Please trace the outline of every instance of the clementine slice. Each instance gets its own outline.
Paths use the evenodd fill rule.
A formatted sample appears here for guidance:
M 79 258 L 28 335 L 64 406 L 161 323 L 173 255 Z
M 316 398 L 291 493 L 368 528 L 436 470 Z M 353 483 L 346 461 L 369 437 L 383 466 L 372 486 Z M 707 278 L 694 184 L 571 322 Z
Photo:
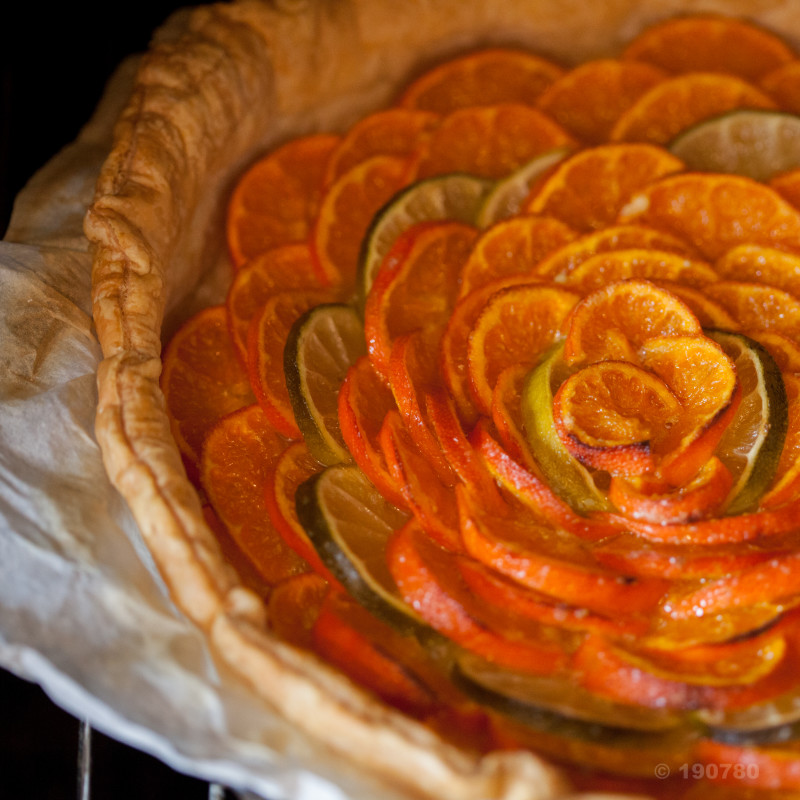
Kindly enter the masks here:
M 441 118 L 439 114 L 419 110 L 400 108 L 390 108 L 373 112 L 355 123 L 342 138 L 331 154 L 327 164 L 324 181 L 325 187 L 329 186 L 351 169 L 371 157 L 381 155 L 409 158 L 418 150 L 419 146 L 439 123 Z
M 271 591 L 268 604 L 268 614 L 270 629 L 283 641 L 310 651 L 314 643 L 312 632 L 323 602 L 329 590 L 327 581 L 315 573 L 310 572 L 288 578 L 278 583 Z
M 622 114 L 612 128 L 610 136 L 611 141 L 626 142 L 646 142 L 665 146 L 680 133 L 700 122 L 736 109 L 773 109 L 776 105 L 767 95 L 748 82 L 734 76 L 716 73 L 692 72 L 662 81 L 646 92 L 626 111 Z
M 331 184 L 321 197 L 319 210 L 310 233 L 310 244 L 318 279 L 324 285 L 340 285 L 349 290 L 354 287 L 358 268 L 360 245 L 376 212 L 409 182 L 410 176 L 409 159 L 388 155 L 378 155 L 369 158 L 353 167 Z
M 706 292 L 705 287 L 694 287 L 672 281 L 658 280 L 653 282 L 660 288 L 675 296 L 683 302 L 697 318 L 703 329 L 712 329 L 737 330 L 740 326 L 731 314 L 719 303 L 711 299 Z
M 274 584 L 281 580 L 308 570 L 306 562 L 289 546 L 271 523 L 264 497 L 264 487 L 271 468 L 286 448 L 287 442 L 273 427 L 259 406 L 252 405 L 232 413 L 217 423 L 207 437 L 204 445 L 201 469 L 201 481 L 212 506 L 232 537 L 269 584 Z
M 527 213 L 549 215 L 561 220 L 576 230 L 586 232 L 609 226 L 615 219 L 619 212 L 636 193 L 659 178 L 683 170 L 683 163 L 663 149 L 646 143 L 614 143 L 585 149 L 562 161 L 534 190 L 523 208 Z
M 774 190 L 749 178 L 727 174 L 688 173 L 664 177 L 637 193 L 620 215 L 620 220 L 656 227 L 689 242 L 704 258 L 713 262 L 735 246 L 747 243 L 800 252 L 800 211 L 789 204 Z
M 800 300 L 794 295 L 772 286 L 759 283 L 725 280 L 708 286 L 704 290 L 710 298 L 724 307 L 744 329 L 762 329 L 781 333 L 795 340 L 800 336 Z
M 652 63 L 667 71 L 676 73 L 708 70 L 736 74 L 748 79 L 755 80 L 795 58 L 792 49 L 777 35 L 749 21 L 721 16 L 699 15 L 690 17 L 670 19 L 648 28 L 631 42 L 624 51 L 623 58 Z
M 518 215 L 493 225 L 479 236 L 460 272 L 460 285 L 459 297 L 463 297 L 478 288 L 498 279 L 516 276 L 530 276 L 541 260 L 575 238 L 576 233 L 559 220 L 531 215 Z
M 278 148 L 249 168 L 239 180 L 230 199 L 227 216 L 226 230 L 229 249 L 234 265 L 238 267 L 260 253 L 284 244 L 304 242 L 307 238 L 318 209 L 327 160 L 339 141 L 338 135 L 318 134 L 293 140 Z
M 314 270 L 308 245 L 299 243 L 281 246 L 264 252 L 242 265 L 235 275 L 228 291 L 225 304 L 230 334 L 244 366 L 247 362 L 247 332 L 251 320 L 274 292 L 291 289 L 315 288 L 319 286 Z
M 475 105 L 491 105 L 511 102 L 533 105 L 543 90 L 565 72 L 561 67 L 545 59 L 523 51 L 501 48 L 489 48 L 449 60 L 426 71 L 406 88 L 399 101 L 402 106 L 445 114 L 460 108 Z
M 798 80 L 800 80 L 800 60 L 795 59 L 776 67 L 771 71 L 762 76 L 759 81 L 759 87 L 769 95 L 781 109 L 796 114 L 800 114 L 800 89 L 798 89 Z
M 593 292 L 578 303 L 567 321 L 564 358 L 567 364 L 576 365 L 609 359 L 636 362 L 638 349 L 649 338 L 660 335 L 698 335 L 702 332 L 698 320 L 686 305 L 675 296 L 647 281 L 633 279 L 611 284 Z
M 502 289 L 491 296 L 472 328 L 468 342 L 468 367 L 474 400 L 481 413 L 491 415 L 493 389 L 499 376 L 506 368 L 519 364 L 529 368 L 535 365 L 559 334 L 564 321 L 579 298 L 576 294 L 558 287 L 535 284 L 522 284 Z
M 609 140 L 611 129 L 618 118 L 643 94 L 666 78 L 668 73 L 650 64 L 612 59 L 598 59 L 579 65 L 558 78 L 544 90 L 538 100 L 537 107 L 550 116 L 566 130 L 582 142 L 588 144 L 600 144 Z
M 300 431 L 295 421 L 283 367 L 284 349 L 290 330 L 297 319 L 305 312 L 317 305 L 332 300 L 330 291 L 317 289 L 299 289 L 279 292 L 272 295 L 251 322 L 248 331 L 248 370 L 252 387 L 258 402 L 274 426 L 284 435 L 290 438 L 300 438 Z
M 574 140 L 549 117 L 531 107 L 519 104 L 500 104 L 492 106 L 484 105 L 456 110 L 446 116 L 421 146 L 417 174 L 421 178 L 458 172 L 463 172 L 483 178 L 496 179 L 509 175 L 535 157 L 555 149 L 575 145 Z
M 218 420 L 230 413 L 253 402 L 254 398 L 247 375 L 240 363 L 228 332 L 224 306 L 214 306 L 200 312 L 191 318 L 174 334 L 163 354 L 163 368 L 160 385 L 164 394 L 172 432 L 190 477 L 197 478 L 202 445 L 207 433 Z
M 763 346 L 772 357 L 778 368 L 784 375 L 784 379 L 789 377 L 787 373 L 800 373 L 800 344 L 784 334 L 767 330 L 747 330 L 742 332 Z
M 762 283 L 785 291 L 800 298 L 800 253 L 786 251 L 762 245 L 744 244 L 734 247 L 714 262 L 714 268 L 721 277 L 729 280 Z
M 524 365 L 514 365 L 501 372 L 496 382 L 492 399 L 491 418 L 500 440 L 508 452 L 520 463 L 532 466 L 533 460 L 525 437 L 522 410 L 522 398 L 525 382 L 529 369 Z

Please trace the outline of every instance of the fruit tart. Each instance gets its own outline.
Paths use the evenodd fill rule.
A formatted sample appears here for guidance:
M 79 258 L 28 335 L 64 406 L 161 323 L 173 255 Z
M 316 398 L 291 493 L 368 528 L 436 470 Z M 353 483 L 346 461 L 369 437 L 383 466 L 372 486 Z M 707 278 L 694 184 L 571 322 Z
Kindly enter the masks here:
M 94 318 L 103 348 L 97 430 L 109 474 L 125 498 L 178 606 L 205 631 L 216 657 L 321 748 L 409 797 L 546 798 L 583 790 L 677 798 L 787 797 L 800 792 L 800 79 L 800 26 L 786 2 L 709 4 L 701 17 L 691 3 L 453 2 L 386 6 L 373 1 L 258 3 L 249 1 L 195 9 L 182 37 L 156 45 L 144 58 L 84 226 L 94 249 Z

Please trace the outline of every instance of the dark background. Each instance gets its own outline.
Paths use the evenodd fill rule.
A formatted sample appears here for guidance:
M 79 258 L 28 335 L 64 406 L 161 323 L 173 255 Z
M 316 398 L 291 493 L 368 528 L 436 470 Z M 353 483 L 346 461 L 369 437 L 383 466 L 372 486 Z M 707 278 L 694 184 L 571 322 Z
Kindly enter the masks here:
M 0 233 L 6 230 L 13 198 L 32 174 L 75 137 L 81 126 L 87 121 L 116 65 L 127 55 L 145 50 L 153 30 L 175 9 L 186 3 L 166 2 L 108 3 L 102 6 L 82 3 L 33 3 L 29 1 L 13 4 L 13 19 L 7 7 L 0 20 Z M 78 721 L 54 705 L 40 688 L 0 670 L 0 795 L 17 800 L 58 800 L 77 797 L 77 771 Z M 156 760 L 95 732 L 92 739 L 93 749 L 92 798 L 132 798 L 192 800 L 209 797 L 207 783 L 178 774 Z

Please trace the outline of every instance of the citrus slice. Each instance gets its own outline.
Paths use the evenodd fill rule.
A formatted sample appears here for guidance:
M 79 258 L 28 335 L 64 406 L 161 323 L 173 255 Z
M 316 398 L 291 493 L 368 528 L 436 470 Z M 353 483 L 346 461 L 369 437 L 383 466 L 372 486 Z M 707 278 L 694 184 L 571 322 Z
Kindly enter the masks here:
M 527 52 L 505 48 L 489 48 L 449 60 L 426 71 L 406 88 L 399 101 L 403 107 L 428 110 L 443 114 L 462 107 L 509 102 L 534 104 L 541 91 L 565 71 L 552 62 Z
M 418 616 L 403 600 L 386 565 L 386 544 L 392 533 L 407 521 L 408 515 L 384 499 L 357 466 L 335 464 L 298 486 L 296 497 L 297 514 L 300 521 L 325 564 L 354 598 L 378 616 L 402 630 L 412 630 L 418 623 Z
M 776 68 L 762 77 L 759 82 L 759 86 L 773 98 L 781 109 L 796 114 L 800 114 L 800 92 L 798 88 L 800 77 L 800 60 L 795 59 Z
M 782 375 L 775 362 L 766 349 L 753 340 L 739 333 L 713 331 L 708 334 L 720 344 L 734 363 L 742 389 L 742 400 L 738 410 L 719 443 L 716 454 L 736 478 L 725 509 L 728 515 L 742 514 L 753 510 L 775 475 L 782 452 L 788 426 L 788 408 L 786 391 Z
M 590 144 L 599 144 L 608 140 L 611 129 L 616 121 L 642 94 L 667 77 L 668 73 L 650 64 L 612 59 L 597 59 L 575 67 L 552 83 L 540 96 L 537 106 L 583 143 Z
M 669 150 L 686 164 L 690 170 L 739 174 L 760 181 L 767 181 L 777 174 L 800 167 L 800 117 L 784 112 L 748 109 L 735 111 L 703 121 L 682 132 L 669 143 Z
M 239 180 L 229 202 L 226 229 L 229 249 L 234 265 L 238 267 L 261 252 L 289 243 L 300 243 L 306 240 L 318 209 L 328 157 L 339 142 L 339 136 L 319 134 L 293 140 L 277 149 L 249 168 Z
M 708 70 L 735 74 L 751 80 L 755 80 L 795 58 L 792 49 L 775 34 L 747 20 L 702 14 L 695 16 L 670 19 L 649 27 L 629 44 L 622 57 L 654 64 L 667 71 L 677 73 Z
M 683 169 L 682 162 L 661 148 L 645 143 L 615 143 L 584 149 L 564 160 L 539 183 L 523 206 L 523 210 L 528 213 L 554 216 L 577 230 L 586 232 L 605 227 L 614 221 L 618 213 L 635 193 L 657 179 Z
M 277 584 L 270 593 L 268 605 L 268 615 L 270 628 L 280 639 L 298 647 L 310 650 L 313 646 L 312 630 L 319 614 L 323 602 L 329 590 L 327 580 L 316 574 L 311 572 L 288 578 Z
M 617 120 L 610 134 L 611 141 L 624 142 L 647 142 L 665 146 L 681 132 L 703 121 L 736 109 L 775 109 L 775 104 L 768 96 L 749 83 L 732 75 L 716 73 L 693 72 L 668 79 L 656 85 L 644 94 Z
M 455 174 L 434 177 L 417 182 L 399 192 L 375 214 L 363 240 L 359 257 L 357 288 L 363 306 L 382 261 L 399 235 L 413 224 L 424 221 L 451 220 L 474 224 L 484 199 L 493 184 L 489 181 L 465 174 Z
M 321 463 L 328 465 L 352 459 L 339 429 L 338 407 L 338 393 L 348 371 L 358 358 L 366 353 L 362 323 L 358 314 L 352 307 L 342 304 L 324 304 L 314 307 L 297 319 L 289 332 L 284 351 L 284 374 L 295 420 L 310 450 Z
M 529 106 L 518 104 L 502 104 L 491 106 L 484 105 L 456 110 L 446 116 L 421 146 L 416 174 L 421 178 L 457 172 L 462 172 L 490 179 L 500 179 L 510 175 L 532 159 L 556 148 L 575 146 L 574 140 L 548 116 Z
M 800 299 L 793 294 L 766 284 L 743 281 L 722 280 L 703 288 L 709 298 L 723 306 L 744 330 L 754 330 L 761 329 L 781 333 L 796 341 L 800 338 Z
M 606 510 L 610 507 L 608 501 L 598 489 L 589 471 L 569 453 L 557 435 L 553 413 L 553 392 L 562 383 L 568 372 L 563 360 L 563 343 L 555 346 L 541 363 L 529 373 L 524 386 L 522 398 L 522 412 L 526 437 L 532 454 L 551 489 L 574 509 L 583 514 L 598 510 Z
M 524 201 L 530 193 L 534 185 L 553 167 L 562 160 L 572 151 L 568 147 L 559 147 L 536 156 L 515 170 L 509 176 L 499 179 L 485 199 L 476 220 L 476 224 L 483 228 L 510 217 L 520 212 Z
M 715 262 L 714 268 L 720 277 L 727 280 L 762 283 L 785 291 L 800 298 L 800 254 L 761 245 L 743 244 L 732 248 Z

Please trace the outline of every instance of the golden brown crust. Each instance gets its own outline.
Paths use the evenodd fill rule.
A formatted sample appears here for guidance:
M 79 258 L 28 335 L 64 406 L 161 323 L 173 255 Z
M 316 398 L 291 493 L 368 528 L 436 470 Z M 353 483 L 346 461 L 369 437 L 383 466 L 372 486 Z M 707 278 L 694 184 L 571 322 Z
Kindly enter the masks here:
M 569 64 L 614 52 L 644 25 L 679 11 L 698 11 L 698 3 L 669 0 L 609 0 L 601 6 L 581 0 L 437 0 L 410 0 L 401 4 L 364 0 L 285 0 L 269 3 L 246 1 L 194 10 L 180 38 L 155 45 L 142 64 L 132 96 L 118 123 L 113 148 L 103 168 L 84 229 L 94 249 L 93 296 L 95 322 L 105 358 L 99 373 L 97 432 L 109 474 L 130 505 L 150 549 L 178 605 L 207 632 L 221 659 L 299 728 L 361 767 L 415 794 L 434 797 L 522 800 L 557 796 L 567 790 L 558 773 L 536 757 L 502 754 L 480 759 L 451 748 L 425 728 L 379 705 L 332 670 L 272 639 L 264 626 L 265 612 L 258 599 L 238 585 L 203 520 L 200 503 L 186 477 L 171 436 L 159 384 L 162 321 L 222 257 L 222 210 L 227 191 L 240 169 L 273 142 L 309 130 L 340 129 L 392 97 L 401 83 L 427 63 L 469 46 L 492 43 L 524 44 Z M 702 10 L 753 15 L 769 26 L 800 36 L 790 0 L 704 2 Z

